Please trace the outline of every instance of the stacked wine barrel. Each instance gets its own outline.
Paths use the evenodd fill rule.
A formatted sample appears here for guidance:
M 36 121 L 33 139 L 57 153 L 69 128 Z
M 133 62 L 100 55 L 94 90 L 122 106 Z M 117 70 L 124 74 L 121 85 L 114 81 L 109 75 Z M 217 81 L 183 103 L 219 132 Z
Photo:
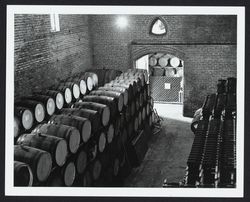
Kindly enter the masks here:
M 149 57 L 149 65 L 151 70 L 150 73 L 151 76 L 162 76 L 173 77 L 177 76 L 178 77 L 182 77 L 183 75 L 183 61 L 176 57 L 174 57 L 168 54 L 158 53 L 154 54 Z
M 59 111 L 64 107 L 70 106 L 75 102 L 81 100 L 82 97 L 87 94 L 91 91 L 98 86 L 98 78 L 96 74 L 92 72 L 83 72 L 85 73 L 78 74 L 63 80 L 58 84 L 34 93 L 30 96 L 22 97 L 15 101 L 14 114 L 14 137 L 17 138 L 20 134 L 25 132 L 29 132 L 38 124 L 48 120 L 53 114 Z
M 76 153 L 80 144 L 80 135 L 77 128 L 66 125 L 45 125 L 55 114 L 59 113 L 65 107 L 69 107 L 76 102 L 81 100 L 83 96 L 88 94 L 98 86 L 98 79 L 97 75 L 91 72 L 83 72 L 61 81 L 57 84 L 41 91 L 35 92 L 29 96 L 23 97 L 15 101 L 14 112 L 14 139 L 15 145 L 14 160 L 15 180 L 14 184 L 17 186 L 34 185 L 44 184 L 52 171 L 57 167 L 65 167 L 67 156 Z M 41 132 L 37 131 L 39 126 Z
M 95 74 L 98 76 L 98 85 L 99 87 L 105 85 L 103 84 L 108 83 L 113 80 L 122 73 L 120 70 L 110 69 L 105 68 L 99 69 L 92 69 L 92 68 L 87 71 Z
M 113 80 L 100 87 L 97 86 L 98 76 L 92 72 L 88 72 L 77 76 L 75 75 L 65 80 L 57 86 L 53 86 L 48 90 L 44 91 L 45 97 L 39 104 L 49 106 L 48 102 L 49 98 L 54 101 L 55 107 L 53 113 L 48 114 L 44 107 L 44 116 L 42 120 L 40 113 L 36 112 L 37 116 L 40 120 L 33 120 L 36 124 L 25 130 L 16 139 L 16 144 L 14 147 L 15 186 L 112 186 L 124 177 L 122 169 L 129 164 L 126 152 L 126 148 L 130 141 L 146 124 L 152 126 L 152 101 L 150 97 L 148 85 L 146 84 L 147 78 L 147 73 L 141 70 L 134 70 L 130 69 L 118 76 Z M 37 107 L 32 108 L 26 107 L 22 113 L 33 118 Z M 33 99 L 27 106 L 35 106 Z M 36 93 L 37 99 L 42 94 Z M 23 104 L 32 97 L 28 97 Z M 88 81 L 91 77 L 92 83 Z M 56 100 L 57 96 L 61 99 Z
M 192 127 L 195 137 L 187 163 L 188 165 L 186 179 L 186 185 L 190 186 L 211 187 L 236 187 L 236 78 L 227 78 L 227 80 L 221 79 L 218 81 L 217 88 L 217 93 L 208 95 L 202 108 L 202 116 L 191 124 L 197 124 L 197 128 Z

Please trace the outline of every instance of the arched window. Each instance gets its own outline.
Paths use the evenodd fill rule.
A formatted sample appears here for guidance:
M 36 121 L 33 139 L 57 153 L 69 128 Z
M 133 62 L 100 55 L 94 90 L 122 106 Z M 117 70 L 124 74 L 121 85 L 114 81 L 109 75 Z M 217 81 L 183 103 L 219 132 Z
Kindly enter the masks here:
M 156 17 L 158 18 L 154 19 L 151 25 L 150 29 L 150 33 L 156 35 L 165 35 L 166 33 L 166 25 L 163 20 L 164 19 L 159 18 L 161 17 Z

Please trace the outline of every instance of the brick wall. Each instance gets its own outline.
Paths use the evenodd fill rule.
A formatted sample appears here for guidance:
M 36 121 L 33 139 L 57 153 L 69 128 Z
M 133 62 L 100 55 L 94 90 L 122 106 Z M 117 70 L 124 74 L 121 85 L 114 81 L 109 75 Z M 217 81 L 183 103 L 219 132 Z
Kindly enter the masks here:
M 158 16 L 142 15 L 128 15 L 129 26 L 123 30 L 118 28 L 114 23 L 118 15 L 109 15 L 101 16 L 95 15 L 90 17 L 91 27 L 90 27 L 93 39 L 93 63 L 95 67 L 100 68 L 104 67 L 125 70 L 133 65 L 133 61 L 142 56 L 149 53 L 153 53 L 157 51 L 172 54 L 184 60 L 184 116 L 192 116 L 195 110 L 201 106 L 206 94 L 215 91 L 217 79 L 232 76 L 236 76 L 236 16 L 161 16 L 165 21 L 167 25 L 167 34 L 163 36 L 156 36 L 149 34 L 151 22 Z
M 33 91 L 45 88 L 56 83 L 61 79 L 65 78 L 73 73 L 83 71 L 92 66 L 92 53 L 88 22 L 89 22 L 88 16 L 84 15 L 59 15 L 60 23 L 60 32 L 50 32 L 50 15 L 26 15 L 15 15 L 15 65 L 14 63 L 15 71 L 15 99 L 23 95 L 28 95 Z
M 128 15 L 129 25 L 126 29 L 120 29 L 115 25 L 116 15 L 60 15 L 60 32 L 50 32 L 50 20 L 49 15 L 15 15 L 15 98 L 29 94 L 33 91 L 45 88 L 68 76 L 72 73 L 79 72 L 91 67 L 98 68 L 104 68 L 102 67 L 124 70 L 133 66 L 133 61 L 145 54 L 158 51 L 172 54 L 184 60 L 185 65 L 184 70 L 185 81 L 184 86 L 184 116 L 192 116 L 194 111 L 201 106 L 206 94 L 215 91 L 215 85 L 218 78 L 225 78 L 229 76 L 236 76 L 236 16 L 160 16 L 166 21 L 167 27 L 167 34 L 163 36 L 156 36 L 149 34 L 150 30 L 150 25 L 156 16 L 148 15 Z

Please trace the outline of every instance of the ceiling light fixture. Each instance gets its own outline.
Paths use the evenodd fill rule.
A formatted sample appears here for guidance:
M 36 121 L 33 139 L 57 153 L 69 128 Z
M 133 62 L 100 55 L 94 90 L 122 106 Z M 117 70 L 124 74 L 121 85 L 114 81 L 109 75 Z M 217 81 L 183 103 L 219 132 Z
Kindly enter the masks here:
M 127 27 L 128 23 L 127 17 L 123 16 L 119 16 L 121 17 L 118 17 L 116 21 L 116 25 L 120 28 L 124 28 Z

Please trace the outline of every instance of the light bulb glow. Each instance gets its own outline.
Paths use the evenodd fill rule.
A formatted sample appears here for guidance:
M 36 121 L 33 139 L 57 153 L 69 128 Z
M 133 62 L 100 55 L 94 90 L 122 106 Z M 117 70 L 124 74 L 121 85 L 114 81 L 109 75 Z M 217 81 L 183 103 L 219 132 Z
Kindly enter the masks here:
M 119 17 L 118 17 L 116 21 L 116 25 L 120 28 L 124 28 L 127 27 L 128 23 L 128 21 L 126 17 L 125 16 L 121 16 Z

